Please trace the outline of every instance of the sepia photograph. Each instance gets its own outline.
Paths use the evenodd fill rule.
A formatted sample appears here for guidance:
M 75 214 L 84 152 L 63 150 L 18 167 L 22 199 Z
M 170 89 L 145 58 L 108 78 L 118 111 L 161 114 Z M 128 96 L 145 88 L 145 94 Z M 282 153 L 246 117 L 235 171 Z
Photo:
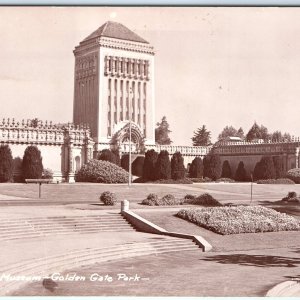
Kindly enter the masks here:
M 111 296 L 240 297 L 300 297 L 300 177 L 300 124 L 297 120 L 300 109 L 300 7 L 284 7 L 72 6 L 0 6 L 0 105 L 0 296 Z

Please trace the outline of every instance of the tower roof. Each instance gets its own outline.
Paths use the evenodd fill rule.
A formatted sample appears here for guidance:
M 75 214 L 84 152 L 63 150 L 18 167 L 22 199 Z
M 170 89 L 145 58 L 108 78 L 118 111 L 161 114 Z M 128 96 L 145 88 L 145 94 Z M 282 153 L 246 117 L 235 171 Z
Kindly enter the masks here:
M 97 37 L 106 37 L 119 39 L 137 42 L 149 44 L 148 42 L 129 29 L 123 25 L 119 23 L 110 21 L 108 21 L 105 23 L 82 41 L 86 41 Z

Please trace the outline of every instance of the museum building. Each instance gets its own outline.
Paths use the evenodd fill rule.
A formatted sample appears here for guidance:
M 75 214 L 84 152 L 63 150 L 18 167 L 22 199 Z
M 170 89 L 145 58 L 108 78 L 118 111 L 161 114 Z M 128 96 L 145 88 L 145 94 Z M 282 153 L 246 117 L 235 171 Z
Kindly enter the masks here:
M 256 163 L 264 155 L 284 156 L 285 170 L 299 166 L 299 139 L 292 142 L 265 143 L 229 142 L 216 144 L 208 147 L 202 146 L 195 146 L 155 145 L 155 112 L 154 59 L 155 55 L 154 48 L 145 40 L 121 24 L 109 21 L 105 23 L 76 46 L 74 52 L 75 59 L 74 88 L 73 123 L 62 125 L 49 122 L 40 122 L 34 126 L 30 121 L 17 122 L 13 119 L 4 119 L 0 125 L 0 144 L 9 144 L 15 161 L 15 175 L 20 172 L 21 159 L 28 145 L 36 145 L 42 153 L 44 167 L 53 169 L 55 179 L 61 181 L 74 182 L 74 176 L 83 164 L 97 155 L 100 150 L 111 148 L 118 148 L 121 154 L 129 153 L 129 122 L 131 126 L 131 149 L 133 153 L 142 155 L 146 150 L 153 149 L 157 151 L 166 150 L 171 155 L 178 151 L 182 153 L 186 166 L 197 156 L 203 157 L 210 153 L 218 153 L 222 160 L 228 160 L 234 171 L 240 161 L 243 161 L 248 172 L 252 172 Z

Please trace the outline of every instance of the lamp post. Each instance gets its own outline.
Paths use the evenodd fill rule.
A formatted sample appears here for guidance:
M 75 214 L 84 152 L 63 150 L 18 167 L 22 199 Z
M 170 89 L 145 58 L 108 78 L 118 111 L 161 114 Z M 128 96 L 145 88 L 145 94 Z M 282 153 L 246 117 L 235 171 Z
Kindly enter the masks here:
M 131 163 L 132 165 L 131 148 L 131 136 L 132 126 L 131 128 L 132 114 L 131 109 L 133 97 L 132 87 L 130 87 L 129 92 L 129 170 L 128 187 L 132 186 L 131 185 L 132 175 L 132 168 Z

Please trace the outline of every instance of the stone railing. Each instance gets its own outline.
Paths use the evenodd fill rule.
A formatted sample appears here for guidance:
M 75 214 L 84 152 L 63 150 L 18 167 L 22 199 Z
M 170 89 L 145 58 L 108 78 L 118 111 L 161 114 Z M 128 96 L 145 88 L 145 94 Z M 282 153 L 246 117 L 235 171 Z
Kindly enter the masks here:
M 190 146 L 162 145 L 156 145 L 152 148 L 156 149 L 157 152 L 164 150 L 168 151 L 170 155 L 174 154 L 175 152 L 179 152 L 183 155 L 188 156 L 204 156 L 208 154 L 211 148 L 212 147 L 206 146 Z
M 83 125 L 77 126 L 73 124 L 54 124 L 51 122 L 46 122 L 30 120 L 19 122 L 17 122 L 13 119 L 3 119 L 0 123 L 0 143 L 40 144 L 59 145 L 63 144 L 67 141 L 72 142 L 75 144 L 82 144 L 86 143 L 86 139 L 90 139 L 90 131 L 88 127 Z
M 213 146 L 212 151 L 213 153 L 221 155 L 239 155 L 237 154 L 245 155 L 249 155 L 253 154 L 259 155 L 270 154 L 268 155 L 281 154 L 286 154 L 295 153 L 300 145 L 300 139 L 296 139 L 291 142 L 238 142 L 218 143 Z

